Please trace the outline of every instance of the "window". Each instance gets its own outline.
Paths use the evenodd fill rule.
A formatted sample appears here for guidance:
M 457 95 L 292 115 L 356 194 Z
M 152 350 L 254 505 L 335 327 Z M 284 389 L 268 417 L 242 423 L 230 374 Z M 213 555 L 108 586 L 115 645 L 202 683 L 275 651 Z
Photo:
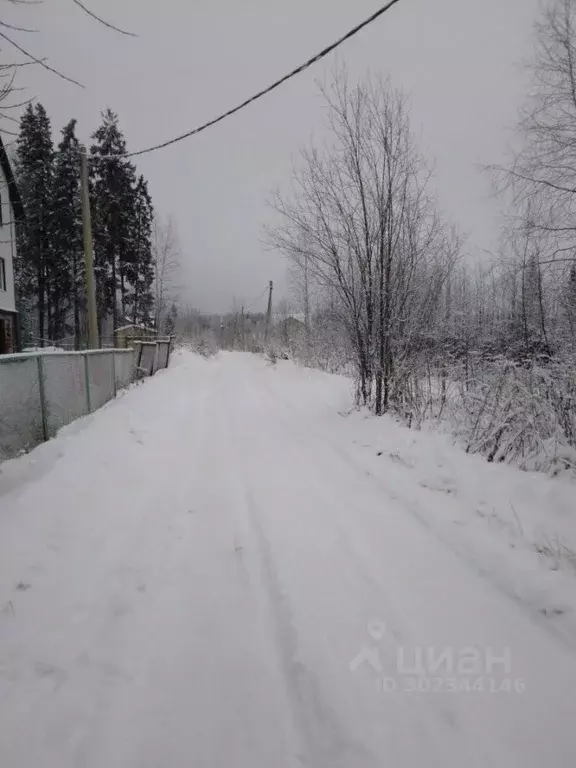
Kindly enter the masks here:
M 0 290 L 5 291 L 7 290 L 6 279 L 6 268 L 5 259 L 0 257 Z

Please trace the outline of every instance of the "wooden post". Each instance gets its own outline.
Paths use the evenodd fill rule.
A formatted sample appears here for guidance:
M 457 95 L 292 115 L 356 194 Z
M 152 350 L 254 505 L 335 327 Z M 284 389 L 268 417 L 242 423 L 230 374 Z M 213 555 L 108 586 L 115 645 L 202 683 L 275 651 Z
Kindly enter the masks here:
M 44 372 L 42 354 L 37 354 L 38 381 L 39 385 L 39 396 L 41 412 L 42 432 L 44 441 L 49 440 L 49 434 L 46 407 Z
M 80 150 L 81 172 L 81 190 L 83 225 L 85 270 L 86 292 L 86 300 L 88 319 L 88 345 L 92 350 L 99 347 L 94 268 L 91 215 L 89 193 L 88 160 L 85 146 L 81 146 Z
M 83 352 L 84 360 L 84 367 L 86 387 L 86 400 L 87 412 L 88 414 L 92 412 L 91 394 L 90 387 L 90 376 L 89 355 L 87 351 Z
M 266 320 L 265 341 L 269 340 L 268 339 L 271 328 L 272 314 L 272 299 L 273 285 L 273 281 L 270 281 L 269 286 L 269 293 L 267 313 Z

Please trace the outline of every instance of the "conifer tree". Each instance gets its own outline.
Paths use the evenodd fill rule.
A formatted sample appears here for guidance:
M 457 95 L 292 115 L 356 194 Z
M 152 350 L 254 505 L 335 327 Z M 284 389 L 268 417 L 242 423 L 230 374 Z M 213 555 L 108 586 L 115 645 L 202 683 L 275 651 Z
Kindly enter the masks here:
M 47 336 L 53 339 L 55 329 L 54 324 L 57 314 L 54 310 L 56 271 L 50 233 L 50 219 L 52 212 L 53 157 L 54 153 L 49 119 L 44 106 L 28 104 L 21 121 L 17 152 L 18 184 L 25 211 L 25 224 L 18 229 L 17 285 L 19 294 L 24 304 L 36 304 L 37 325 L 36 334 L 42 347 Z
M 58 331 L 64 336 L 67 315 L 72 314 L 71 318 L 76 348 L 80 348 L 82 332 L 84 308 L 84 272 L 79 164 L 79 143 L 75 134 L 76 120 L 71 120 L 62 130 L 62 137 L 54 161 L 53 210 L 51 221 L 50 233 L 54 255 L 54 273 L 57 289 L 54 296 L 54 303 L 57 308 Z
M 132 225 L 131 238 L 132 248 L 124 269 L 125 310 L 133 323 L 150 325 L 154 300 L 152 287 L 154 280 L 154 273 L 152 249 L 152 230 L 154 213 L 147 183 L 140 175 L 133 190 Z
M 107 318 L 111 319 L 112 333 L 118 325 L 119 308 L 118 301 L 124 298 L 126 290 L 123 285 L 127 262 L 133 258 L 133 246 L 132 242 L 135 180 L 135 168 L 126 157 L 126 141 L 119 128 L 117 115 L 109 109 L 102 113 L 102 124 L 93 135 L 95 142 L 91 149 L 91 192 L 93 219 L 93 232 L 98 315 L 101 335 Z

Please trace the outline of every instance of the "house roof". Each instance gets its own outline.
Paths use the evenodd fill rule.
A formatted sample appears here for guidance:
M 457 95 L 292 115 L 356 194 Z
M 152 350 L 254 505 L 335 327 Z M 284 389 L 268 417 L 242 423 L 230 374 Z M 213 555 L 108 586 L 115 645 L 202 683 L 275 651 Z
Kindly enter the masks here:
M 156 333 L 156 329 L 142 325 L 134 324 L 129 324 L 115 329 L 115 333 L 127 330 L 136 330 L 134 329 L 146 331 L 152 333 Z
M 24 218 L 24 210 L 22 202 L 11 164 L 7 154 L 6 149 L 0 136 L 0 165 L 7 183 L 10 202 L 13 210 L 15 219 L 20 220 Z
M 277 325 L 294 324 L 305 326 L 305 317 L 304 313 L 296 313 L 287 316 L 278 321 Z

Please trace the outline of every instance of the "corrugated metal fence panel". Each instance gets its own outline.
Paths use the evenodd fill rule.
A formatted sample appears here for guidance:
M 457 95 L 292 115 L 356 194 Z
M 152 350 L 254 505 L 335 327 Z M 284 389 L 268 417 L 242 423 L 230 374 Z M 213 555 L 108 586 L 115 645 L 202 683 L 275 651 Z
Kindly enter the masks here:
M 158 369 L 163 369 L 167 367 L 168 363 L 168 359 L 170 343 L 167 339 L 164 341 L 158 341 L 157 365 Z
M 115 360 L 115 366 L 116 388 L 121 389 L 126 387 L 133 381 L 134 355 L 133 350 L 128 349 L 126 350 L 115 350 L 114 354 Z
M 18 452 L 32 447 L 43 439 L 42 417 L 40 395 L 38 365 L 36 357 L 4 356 L 0 358 L 0 461 L 15 456 Z
M 133 350 L 134 379 L 138 380 L 142 378 L 143 374 L 140 369 L 140 362 L 142 354 L 142 349 L 143 343 L 139 341 L 135 340 L 131 342 Z
M 42 354 L 42 359 L 46 420 L 48 437 L 54 436 L 59 429 L 84 415 L 88 412 L 88 397 L 86 381 L 85 358 L 83 353 L 76 353 L 62 354 Z
M 154 364 L 157 347 L 156 343 L 146 342 L 142 344 L 142 348 L 139 367 L 143 375 L 151 375 L 154 370 Z
M 159 368 L 158 361 L 158 356 L 159 348 L 157 343 L 156 342 L 156 347 L 154 353 L 154 358 L 152 366 L 152 374 L 156 373 Z
M 98 409 L 115 396 L 114 367 L 114 350 L 100 352 L 102 351 L 86 352 L 90 390 L 90 409 L 93 411 Z

